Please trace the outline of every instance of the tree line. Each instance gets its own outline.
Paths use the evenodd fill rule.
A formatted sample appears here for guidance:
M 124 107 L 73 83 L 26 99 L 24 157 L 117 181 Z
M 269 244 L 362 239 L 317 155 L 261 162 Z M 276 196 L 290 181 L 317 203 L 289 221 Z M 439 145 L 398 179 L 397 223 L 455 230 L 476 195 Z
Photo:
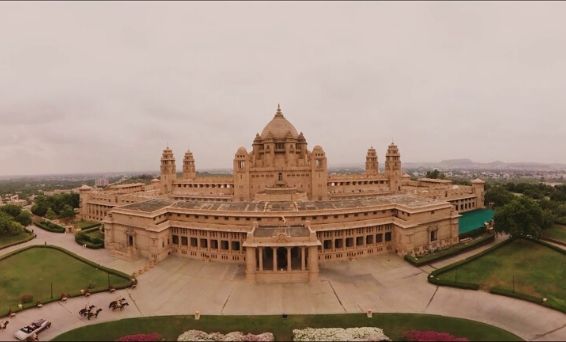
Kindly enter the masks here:
M 78 208 L 80 204 L 80 196 L 76 193 L 62 193 L 49 196 L 41 195 L 37 196 L 31 209 L 32 213 L 38 216 L 45 217 L 49 219 L 54 219 L 58 218 L 67 219 L 74 217 L 75 213 L 73 208 Z
M 495 208 L 495 214 L 494 218 L 496 231 L 508 233 L 514 236 L 531 236 L 535 238 L 539 238 L 544 230 L 550 227 L 555 223 L 562 224 L 566 224 L 566 185 L 559 185 L 554 187 L 543 183 L 524 183 L 511 182 L 507 183 L 486 184 L 485 203 Z
M 31 214 L 27 211 L 16 205 L 8 204 L 0 207 L 0 235 L 16 235 L 23 231 L 26 226 L 30 225 L 32 221 Z

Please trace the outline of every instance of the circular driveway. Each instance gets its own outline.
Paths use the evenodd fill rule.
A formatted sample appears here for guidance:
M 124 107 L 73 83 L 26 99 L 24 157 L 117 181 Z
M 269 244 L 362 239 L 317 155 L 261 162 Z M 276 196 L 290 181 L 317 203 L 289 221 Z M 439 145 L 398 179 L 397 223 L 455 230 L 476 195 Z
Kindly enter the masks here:
M 122 290 L 114 294 L 106 293 L 97 294 L 87 298 L 74 298 L 65 303 L 55 303 L 47 305 L 40 309 L 31 309 L 18 314 L 5 331 L 0 331 L 0 340 L 12 339 L 15 330 L 39 318 L 46 318 L 53 322 L 53 327 L 40 335 L 41 340 L 50 339 L 65 331 L 89 324 L 128 317 L 182 314 L 193 314 L 196 309 L 203 314 L 225 315 L 248 314 L 278 314 L 359 313 L 371 309 L 375 312 L 406 312 L 435 314 L 465 318 L 483 322 L 503 328 L 527 340 L 566 340 L 566 315 L 532 303 L 479 291 L 464 290 L 446 287 L 438 287 L 427 282 L 427 275 L 435 265 L 419 268 L 414 267 L 395 255 L 383 255 L 362 258 L 346 262 L 334 262 L 322 265 L 320 278 L 317 282 L 294 284 L 255 284 L 245 280 L 243 266 L 193 260 L 175 256 L 170 257 L 139 277 L 139 286 L 133 290 Z M 27 245 L 48 243 L 60 246 L 106 266 L 130 273 L 144 265 L 144 260 L 128 261 L 117 259 L 105 250 L 88 250 L 76 244 L 72 235 L 51 233 L 35 228 L 38 238 L 27 243 L 0 251 L 0 255 Z M 97 320 L 88 321 L 79 318 L 78 311 L 87 304 L 93 304 L 104 309 Z M 108 312 L 108 303 L 119 297 L 127 297 L 131 305 L 124 312 Z M 451 263 L 452 259 L 438 264 Z

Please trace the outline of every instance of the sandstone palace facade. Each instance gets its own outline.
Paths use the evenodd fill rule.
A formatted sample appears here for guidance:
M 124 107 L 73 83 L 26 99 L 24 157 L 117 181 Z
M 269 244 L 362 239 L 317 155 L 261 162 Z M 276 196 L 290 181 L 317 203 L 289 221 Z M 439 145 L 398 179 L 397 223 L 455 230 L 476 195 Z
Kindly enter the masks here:
M 446 180 L 421 179 L 413 180 L 402 172 L 399 148 L 393 144 L 389 145 L 384 156 L 384 167 L 380 169 L 378 153 L 372 147 L 367 152 L 364 173 L 329 175 L 325 150 L 318 145 L 309 150 L 305 136 L 297 131 L 278 108 L 274 117 L 254 139 L 250 151 L 243 147 L 238 148 L 234 156 L 232 176 L 197 176 L 194 155 L 187 151 L 182 160 L 182 173 L 177 173 L 176 157 L 168 147 L 162 153 L 160 178 L 148 184 L 129 184 L 97 189 L 81 186 L 81 216 L 86 219 L 103 221 L 105 233 L 105 247 L 117 255 L 130 258 L 144 257 L 158 262 L 171 254 L 197 259 L 243 264 L 247 279 L 258 281 L 307 281 L 316 278 L 322 263 L 384 253 L 420 255 L 430 250 L 458 243 L 458 213 L 484 207 L 484 182 L 476 178 L 471 186 L 455 185 Z

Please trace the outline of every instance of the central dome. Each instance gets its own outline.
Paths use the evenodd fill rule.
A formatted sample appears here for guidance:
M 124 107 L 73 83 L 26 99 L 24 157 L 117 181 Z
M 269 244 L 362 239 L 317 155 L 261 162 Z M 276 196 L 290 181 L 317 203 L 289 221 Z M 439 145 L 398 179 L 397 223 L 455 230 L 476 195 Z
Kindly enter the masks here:
M 285 139 L 289 133 L 293 138 L 298 139 L 299 135 L 296 129 L 283 115 L 279 104 L 277 111 L 274 117 L 265 127 L 262 131 L 261 136 L 262 139 L 266 139 L 270 136 L 275 139 Z

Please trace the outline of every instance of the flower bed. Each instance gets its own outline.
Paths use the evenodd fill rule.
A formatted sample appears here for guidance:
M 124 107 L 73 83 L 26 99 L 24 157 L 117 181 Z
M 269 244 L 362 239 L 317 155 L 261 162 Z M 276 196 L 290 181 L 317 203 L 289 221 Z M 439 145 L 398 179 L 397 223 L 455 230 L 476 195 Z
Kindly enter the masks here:
M 274 341 L 274 337 L 273 333 L 269 332 L 263 333 L 256 335 L 248 333 L 247 335 L 242 332 L 231 332 L 227 334 L 217 333 L 219 332 L 211 333 L 207 333 L 203 331 L 197 330 L 190 330 L 185 332 L 178 337 L 177 341 L 266 341 L 264 342 Z
M 361 327 L 359 328 L 349 328 L 345 329 L 341 328 L 321 328 L 317 329 L 313 328 L 299 329 L 293 329 L 293 341 L 390 341 L 390 339 L 384 334 L 382 329 L 374 327 Z

